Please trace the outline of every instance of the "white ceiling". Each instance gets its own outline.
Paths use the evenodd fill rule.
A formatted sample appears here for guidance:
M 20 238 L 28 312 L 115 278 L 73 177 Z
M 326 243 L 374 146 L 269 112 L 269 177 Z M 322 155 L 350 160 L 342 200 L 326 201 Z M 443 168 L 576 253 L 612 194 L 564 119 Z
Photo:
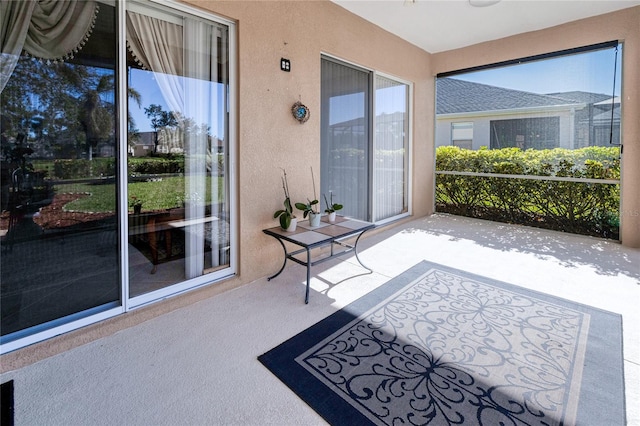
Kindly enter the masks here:
M 640 0 L 503 0 L 491 6 L 473 7 L 468 0 L 378 0 L 331 0 L 335 3 L 430 53 L 435 53 L 471 45 L 512 35 L 541 29 L 580 19 L 640 5 Z

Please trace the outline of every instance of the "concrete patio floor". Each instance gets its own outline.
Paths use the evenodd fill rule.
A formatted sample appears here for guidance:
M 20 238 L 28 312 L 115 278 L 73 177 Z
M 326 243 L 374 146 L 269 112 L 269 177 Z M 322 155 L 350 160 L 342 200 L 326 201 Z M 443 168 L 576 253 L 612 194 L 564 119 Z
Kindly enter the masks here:
M 15 425 L 308 425 L 325 424 L 319 416 L 256 360 L 258 356 L 404 271 L 423 259 L 621 314 L 623 318 L 627 422 L 640 426 L 640 250 L 624 248 L 618 243 L 600 239 L 445 215 L 438 214 L 374 232 L 360 241 L 360 259 L 375 271 L 365 276 L 352 254 L 312 268 L 312 286 L 309 305 L 303 303 L 305 274 L 303 267 L 290 263 L 280 276 L 268 283 L 266 275 L 278 270 L 280 259 L 274 259 L 273 270 L 265 272 L 265 277 L 244 286 L 180 309 L 20 369 L 3 374 L 1 381 L 15 379 Z

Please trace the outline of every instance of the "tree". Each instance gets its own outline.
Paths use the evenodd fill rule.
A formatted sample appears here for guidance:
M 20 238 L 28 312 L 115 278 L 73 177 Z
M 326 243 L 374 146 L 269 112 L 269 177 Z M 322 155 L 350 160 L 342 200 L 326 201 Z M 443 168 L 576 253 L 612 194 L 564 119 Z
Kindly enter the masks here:
M 175 117 L 173 113 L 163 110 L 161 106 L 156 104 L 152 104 L 144 109 L 146 116 L 151 119 L 151 124 L 155 134 L 154 137 L 154 152 L 157 152 L 158 142 L 158 129 L 165 127 L 178 127 L 178 121 Z
M 84 145 L 89 153 L 100 142 L 115 140 L 115 100 L 114 70 L 68 62 L 46 63 L 33 58 L 22 56 L 1 95 L 1 109 L 3 117 L 3 133 L 11 140 L 21 133 L 26 135 L 28 142 L 37 152 L 58 158 L 79 156 Z
M 114 123 L 113 119 L 114 115 L 113 106 L 102 100 L 102 95 L 108 93 L 113 92 L 114 88 L 113 79 L 113 74 L 107 74 L 101 76 L 98 80 L 95 88 L 90 86 L 82 88 L 86 91 L 82 96 L 82 108 L 79 113 L 79 122 L 85 134 L 85 141 L 89 155 L 89 159 L 93 159 L 93 149 L 101 142 L 113 135 Z

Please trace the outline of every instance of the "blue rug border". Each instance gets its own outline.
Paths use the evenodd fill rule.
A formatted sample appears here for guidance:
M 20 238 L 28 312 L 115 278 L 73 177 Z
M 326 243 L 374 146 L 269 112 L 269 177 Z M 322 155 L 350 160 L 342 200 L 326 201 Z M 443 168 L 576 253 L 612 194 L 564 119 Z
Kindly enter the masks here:
M 561 298 L 450 267 L 425 261 L 421 261 L 396 277 L 260 356 L 258 360 L 331 425 L 369 425 L 373 423 L 337 394 L 331 390 L 296 362 L 295 358 L 319 341 L 327 337 L 373 306 L 396 292 L 408 283 L 432 268 L 436 268 L 483 282 L 508 290 L 524 293 L 548 302 L 560 304 L 591 315 L 591 320 L 581 388 L 577 420 L 577 425 L 626 425 L 626 414 L 624 380 L 622 319 L 621 315 Z M 618 354 L 602 358 L 595 353 L 594 341 L 601 341 L 601 345 L 615 349 Z

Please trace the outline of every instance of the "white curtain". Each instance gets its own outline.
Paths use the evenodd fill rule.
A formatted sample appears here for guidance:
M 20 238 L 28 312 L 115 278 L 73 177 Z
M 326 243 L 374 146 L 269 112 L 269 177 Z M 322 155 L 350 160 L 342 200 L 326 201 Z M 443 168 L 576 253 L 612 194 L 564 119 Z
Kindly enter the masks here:
M 185 159 L 186 191 L 196 202 L 187 204 L 187 218 L 205 218 L 206 184 L 206 157 L 208 149 L 208 129 L 210 121 L 209 93 L 211 65 L 212 65 L 210 26 L 198 21 L 190 21 L 185 27 L 185 40 L 189 48 L 184 50 L 186 75 L 185 82 L 185 116 L 192 120 L 194 125 L 185 135 L 185 149 L 188 154 Z M 204 269 L 204 249 L 205 223 L 199 222 L 191 226 L 186 243 L 187 262 L 186 269 L 187 278 L 191 278 L 201 275 Z
M 34 57 L 51 61 L 61 61 L 71 57 L 80 50 L 90 36 L 99 8 L 95 1 L 85 0 L 23 0 L 19 1 L 7 0 L 0 0 L 0 38 L 1 46 L 0 67 L 0 92 L 3 91 L 14 69 L 23 50 Z
M 183 26 L 134 12 L 127 11 L 127 47 L 139 64 L 145 69 L 153 71 L 157 82 L 161 89 L 163 97 L 172 111 L 182 111 L 184 103 L 183 72 Z

